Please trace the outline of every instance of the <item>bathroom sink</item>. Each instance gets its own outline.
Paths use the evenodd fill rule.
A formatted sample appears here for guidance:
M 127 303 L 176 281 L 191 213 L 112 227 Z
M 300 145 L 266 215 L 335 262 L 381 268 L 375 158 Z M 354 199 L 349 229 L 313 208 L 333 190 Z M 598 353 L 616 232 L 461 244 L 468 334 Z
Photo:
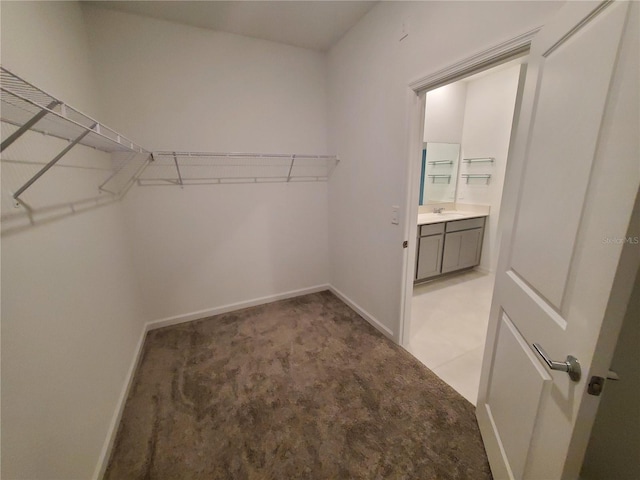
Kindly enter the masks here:
M 457 218 L 462 217 L 467 215 L 466 213 L 454 212 L 443 212 L 439 214 L 434 214 L 434 216 L 441 217 L 445 219 L 452 218 Z
M 433 213 L 431 212 L 418 215 L 418 224 L 424 224 L 451 221 L 464 218 L 468 218 L 474 215 L 472 213 L 460 211 L 444 211 L 440 213 Z

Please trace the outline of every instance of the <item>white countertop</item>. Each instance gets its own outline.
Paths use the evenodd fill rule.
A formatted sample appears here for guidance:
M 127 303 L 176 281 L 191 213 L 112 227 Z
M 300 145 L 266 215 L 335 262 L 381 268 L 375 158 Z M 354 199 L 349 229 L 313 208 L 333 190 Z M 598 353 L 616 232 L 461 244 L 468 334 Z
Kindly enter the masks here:
M 419 214 L 417 224 L 421 225 L 466 219 L 470 218 L 485 217 L 489 215 L 475 212 L 469 212 L 457 210 L 446 210 L 441 213 L 427 213 Z

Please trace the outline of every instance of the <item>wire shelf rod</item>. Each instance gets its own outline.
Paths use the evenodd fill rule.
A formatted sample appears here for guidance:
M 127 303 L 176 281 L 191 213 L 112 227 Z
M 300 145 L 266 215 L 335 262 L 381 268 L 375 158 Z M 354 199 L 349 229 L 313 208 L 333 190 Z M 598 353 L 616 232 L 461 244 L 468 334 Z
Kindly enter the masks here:
M 290 162 L 277 164 L 278 163 L 254 163 L 250 164 L 230 163 L 217 163 L 213 164 L 199 163 L 186 163 L 180 160 L 178 156 L 178 160 L 181 167 L 185 168 L 200 168 L 223 167 L 240 167 L 244 168 L 253 167 L 277 167 L 281 168 L 289 166 Z M 156 161 L 160 160 L 164 161 L 164 160 L 168 161 L 173 165 L 173 158 L 166 158 L 158 159 L 156 156 Z M 157 163 L 154 167 L 159 168 L 167 165 Z
M 463 161 L 464 162 L 469 164 L 474 163 L 492 163 L 496 160 L 495 159 L 494 157 L 477 157 L 473 158 L 464 158 Z
M 288 177 L 282 176 L 280 177 L 213 177 L 193 179 L 183 179 L 184 185 L 226 184 L 259 183 L 285 183 Z M 161 178 L 138 178 L 134 180 L 140 186 L 180 185 L 177 179 Z M 329 177 L 323 176 L 305 176 L 303 177 L 292 177 L 290 182 L 314 182 L 327 181 Z
M 152 153 L 155 156 L 173 156 L 174 154 L 179 157 L 234 157 L 257 158 L 290 158 L 295 154 L 288 153 L 278 154 L 280 153 L 260 153 L 222 152 L 190 152 L 156 151 Z M 295 153 L 296 158 L 323 159 L 337 159 L 337 155 L 324 155 L 302 154 L 296 154 Z
M 56 164 L 56 168 L 63 168 L 83 170 L 99 171 L 110 172 L 114 172 L 114 168 L 99 167 L 79 165 Z M 0 161 L 0 163 L 5 163 L 9 164 L 22 165 L 45 166 L 49 162 L 45 162 L 22 160 L 17 160 L 2 158 Z

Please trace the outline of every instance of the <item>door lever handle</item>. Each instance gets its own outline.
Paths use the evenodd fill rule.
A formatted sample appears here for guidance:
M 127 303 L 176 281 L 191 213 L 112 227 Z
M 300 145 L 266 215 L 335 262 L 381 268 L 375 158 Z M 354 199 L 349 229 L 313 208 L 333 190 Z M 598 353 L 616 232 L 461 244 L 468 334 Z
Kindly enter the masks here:
M 552 360 L 550 358 L 541 346 L 537 343 L 532 343 L 533 346 L 536 351 L 552 371 L 553 370 L 563 371 L 568 373 L 572 381 L 578 382 L 581 377 L 581 368 L 577 359 L 569 354 L 564 362 L 560 362 Z

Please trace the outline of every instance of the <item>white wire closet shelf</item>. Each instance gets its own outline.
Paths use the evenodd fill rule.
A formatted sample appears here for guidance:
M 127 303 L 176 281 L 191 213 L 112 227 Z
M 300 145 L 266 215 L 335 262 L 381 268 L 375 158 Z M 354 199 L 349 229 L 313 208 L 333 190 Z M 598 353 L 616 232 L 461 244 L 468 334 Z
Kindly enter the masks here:
M 240 183 L 298 182 L 319 182 L 327 180 L 340 160 L 334 155 L 290 154 L 286 153 L 223 153 L 162 151 L 151 153 L 115 131 L 21 78 L 0 65 L 0 98 L 1 102 L 0 121 L 9 128 L 3 128 L 1 148 L 3 162 L 10 162 L 27 170 L 26 164 L 34 166 L 40 164 L 40 168 L 21 177 L 9 190 L 17 205 L 28 206 L 33 198 L 24 199 L 19 197 L 53 167 L 61 167 L 63 162 L 57 163 L 78 144 L 111 154 L 112 166 L 107 174 L 96 186 L 101 193 L 117 196 L 124 195 L 131 185 L 136 183 L 141 186 L 160 185 L 184 185 Z M 49 153 L 44 153 L 45 160 L 17 157 L 14 149 L 6 150 L 28 132 L 36 132 L 68 142 Z M 22 143 L 28 145 L 33 141 L 26 135 Z
M 82 139 L 77 143 L 107 152 L 128 152 L 149 153 L 129 139 L 49 94 L 22 79 L 5 68 L 0 66 L 0 86 L 2 106 L 1 116 L 3 121 L 22 127 L 36 116 L 41 116 L 38 120 L 28 127 L 30 130 L 72 141 L 84 132 L 88 132 L 87 136 Z M 8 146 L 3 139 L 3 150 Z
M 28 131 L 32 131 L 66 140 L 70 143 L 41 170 L 13 195 L 16 199 L 48 170 L 52 167 L 70 150 L 76 145 L 82 145 L 113 154 L 150 155 L 150 153 L 124 136 L 35 86 L 0 65 L 0 97 L 1 101 L 0 120 L 18 128 L 1 141 L 0 153 L 6 149 Z M 119 166 L 114 173 L 114 177 L 126 170 Z M 104 187 L 103 191 L 115 193 Z
M 139 186 L 164 185 L 192 185 L 238 183 L 312 182 L 326 181 L 339 161 L 336 155 L 284 154 L 260 153 L 227 153 L 162 151 L 152 153 L 153 161 L 148 164 L 144 171 L 137 179 Z

